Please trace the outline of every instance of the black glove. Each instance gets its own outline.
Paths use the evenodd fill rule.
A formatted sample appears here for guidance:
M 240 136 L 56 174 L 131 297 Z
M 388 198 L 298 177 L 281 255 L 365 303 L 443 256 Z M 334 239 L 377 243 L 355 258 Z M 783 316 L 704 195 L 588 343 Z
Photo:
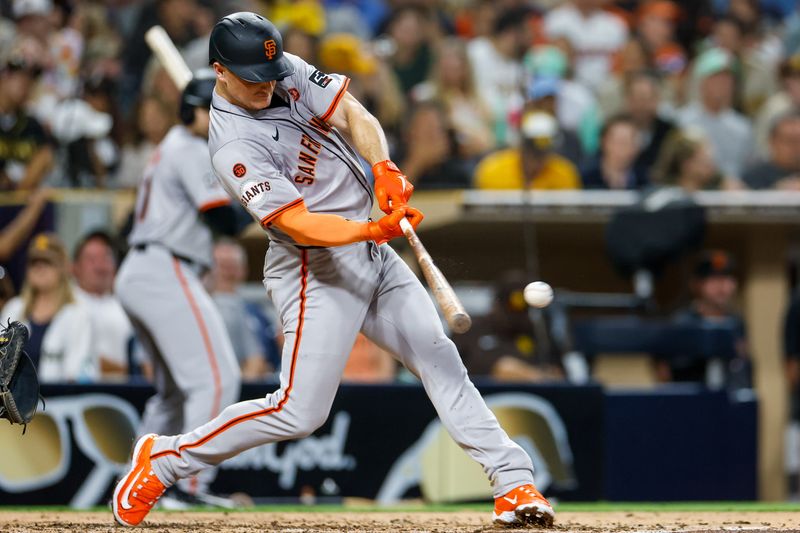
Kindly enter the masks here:
M 0 332 L 0 418 L 7 418 L 11 423 L 24 424 L 23 435 L 27 425 L 35 415 L 40 397 L 38 379 L 35 368 L 29 357 L 23 350 L 29 335 L 27 328 L 18 321 L 10 322 Z

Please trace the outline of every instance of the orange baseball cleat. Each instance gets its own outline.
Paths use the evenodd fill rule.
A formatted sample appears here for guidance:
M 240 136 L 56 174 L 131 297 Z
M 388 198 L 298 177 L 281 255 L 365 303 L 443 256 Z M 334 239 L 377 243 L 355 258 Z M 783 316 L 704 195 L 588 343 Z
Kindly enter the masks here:
M 115 520 L 122 526 L 135 526 L 141 523 L 166 489 L 165 485 L 158 479 L 153 470 L 150 459 L 151 452 L 156 436 L 155 434 L 147 434 L 140 438 L 136 444 L 133 451 L 130 471 L 122 477 L 115 487 L 112 502 L 112 509 Z
M 501 497 L 495 499 L 495 507 L 493 515 L 493 522 L 497 525 L 509 526 L 526 525 L 537 527 L 552 527 L 554 520 L 555 514 L 551 505 L 532 484 L 526 484 L 518 487 Z

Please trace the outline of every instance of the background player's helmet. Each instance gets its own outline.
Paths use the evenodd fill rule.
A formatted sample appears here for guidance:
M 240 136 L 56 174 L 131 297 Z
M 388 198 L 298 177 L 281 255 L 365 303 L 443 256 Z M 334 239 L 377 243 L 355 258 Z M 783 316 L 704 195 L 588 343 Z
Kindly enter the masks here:
M 216 81 L 216 76 L 213 70 L 206 68 L 195 71 L 191 80 L 187 85 L 182 93 L 179 111 L 179 116 L 182 122 L 187 125 L 191 124 L 194 120 L 194 107 L 201 107 L 208 109 L 210 105 L 214 88 Z
M 239 12 L 224 17 L 213 27 L 209 44 L 209 60 L 211 65 L 215 60 L 229 69 L 241 79 L 252 82 L 264 82 L 282 79 L 292 74 L 294 70 L 292 63 L 284 56 L 282 38 L 275 26 L 267 19 L 255 13 L 247 12 Z

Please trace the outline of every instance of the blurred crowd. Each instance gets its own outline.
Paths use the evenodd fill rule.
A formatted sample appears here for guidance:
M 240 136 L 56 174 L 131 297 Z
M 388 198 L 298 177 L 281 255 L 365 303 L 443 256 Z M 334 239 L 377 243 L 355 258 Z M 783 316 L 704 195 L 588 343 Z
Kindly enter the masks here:
M 0 190 L 33 189 L 42 184 L 59 187 L 130 188 L 137 186 L 149 156 L 175 120 L 179 93 L 144 43 L 144 31 L 155 24 L 162 24 L 193 70 L 207 64 L 207 39 L 214 22 L 225 13 L 246 9 L 264 13 L 283 30 L 285 48 L 325 71 L 344 73 L 351 78 L 350 91 L 378 117 L 389 137 L 392 156 L 419 189 L 451 188 L 638 189 L 652 185 L 671 185 L 691 189 L 800 189 L 800 10 L 792 0 L 427 0 L 159 0 L 151 1 L 1 0 L 0 15 Z

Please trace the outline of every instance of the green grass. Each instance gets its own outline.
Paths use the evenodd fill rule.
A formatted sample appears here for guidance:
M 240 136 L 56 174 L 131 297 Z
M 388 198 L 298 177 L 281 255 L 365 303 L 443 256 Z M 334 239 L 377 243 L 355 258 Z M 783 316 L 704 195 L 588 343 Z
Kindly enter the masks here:
M 582 503 L 566 502 L 556 505 L 556 512 L 660 512 L 677 511 L 700 512 L 800 512 L 800 504 L 787 502 L 671 502 L 665 503 L 619 502 L 592 502 Z M 387 512 L 448 512 L 469 511 L 490 512 L 491 504 L 464 504 L 426 505 L 421 503 L 417 505 L 407 504 L 389 507 L 368 506 L 318 505 L 314 506 L 298 505 L 262 505 L 234 512 Z M 0 506 L 0 512 L 8 511 L 53 512 L 74 512 L 71 508 L 64 506 Z M 99 506 L 88 510 L 96 512 L 110 512 L 107 507 Z M 225 511 L 210 508 L 203 511 Z

